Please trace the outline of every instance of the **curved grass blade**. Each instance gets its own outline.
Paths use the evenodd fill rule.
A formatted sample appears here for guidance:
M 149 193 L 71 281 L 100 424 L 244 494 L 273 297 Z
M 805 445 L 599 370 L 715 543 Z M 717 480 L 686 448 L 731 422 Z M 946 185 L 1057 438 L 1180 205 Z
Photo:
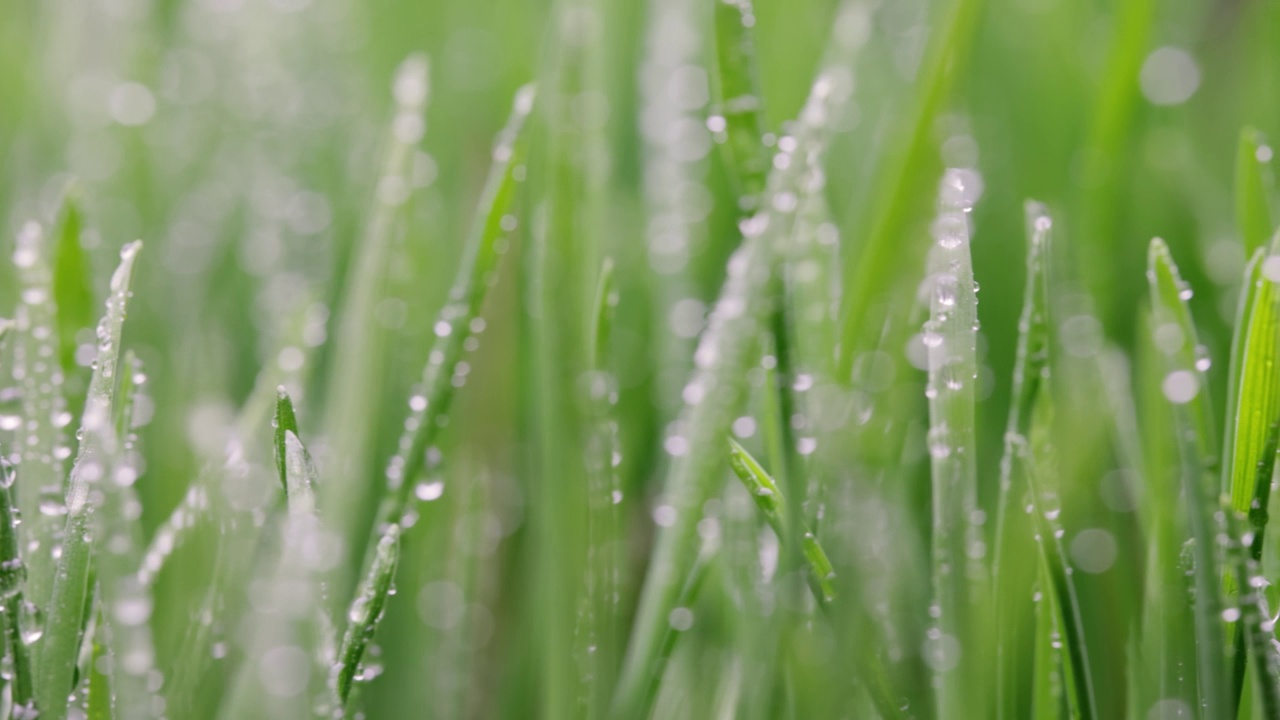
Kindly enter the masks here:
M 1240 133 L 1235 172 L 1235 202 L 1236 226 L 1247 255 L 1251 255 L 1259 248 L 1266 246 L 1277 226 L 1277 214 L 1274 202 L 1275 181 L 1271 163 L 1271 150 L 1264 135 L 1255 128 L 1245 127 Z
M 47 605 L 52 587 L 54 562 L 51 551 L 62 523 L 64 463 L 69 451 L 64 445 L 63 428 L 70 420 L 62 398 L 63 377 L 61 368 L 55 360 L 58 350 L 56 327 L 58 313 L 53 303 L 50 273 L 46 258 L 48 244 L 40 224 L 29 222 L 19 231 L 13 257 L 21 289 L 20 301 L 16 309 L 16 342 L 14 346 L 14 377 L 19 380 L 22 391 L 22 414 L 26 421 L 20 450 L 23 462 L 16 499 L 23 517 L 27 519 L 26 530 L 38 551 L 29 554 L 30 580 L 26 595 L 41 608 Z
M 673 526 L 661 528 L 648 571 L 613 707 L 615 716 L 630 718 L 644 716 L 653 701 L 652 689 L 664 666 L 659 649 L 668 628 L 667 615 L 673 609 L 693 563 L 696 529 L 702 506 L 714 489 L 723 460 L 718 450 L 743 399 L 740 378 L 747 370 L 771 307 L 766 292 L 780 255 L 780 244 L 790 236 L 795 219 L 795 207 L 771 201 L 781 193 L 793 193 L 805 172 L 810 170 L 823 149 L 832 108 L 834 81 L 824 72 L 815 83 L 795 132 L 795 143 L 780 151 L 785 160 L 775 160 L 762 212 L 739 224 L 745 239 L 729 261 L 727 277 L 694 356 L 695 370 L 685 393 L 687 404 L 678 423 L 681 433 L 667 440 L 666 447 L 674 457 L 665 488 L 666 500 L 676 510 Z
M 390 334 L 375 318 L 376 307 L 387 297 L 388 272 L 392 259 L 394 237 L 407 209 L 413 153 L 422 133 L 407 135 L 392 131 L 381 173 L 381 179 L 368 226 L 351 261 L 351 273 L 334 339 L 334 352 L 325 395 L 325 415 L 322 425 L 332 444 L 321 500 L 325 516 L 331 524 L 349 538 L 365 525 L 369 485 L 355 479 L 362 478 L 374 462 L 373 449 L 382 397 L 384 371 Z M 397 105 L 393 128 L 405 118 L 422 119 L 429 95 L 428 61 L 424 56 L 412 55 L 398 67 L 393 87 Z
M 752 29 L 755 20 L 751 0 L 714 0 L 714 29 L 717 63 L 718 99 L 723 121 L 724 147 L 730 160 L 726 164 L 737 186 L 738 210 L 741 215 L 748 216 L 759 209 L 760 195 L 765 189 L 769 167 L 770 156 L 762 141 L 766 130 L 759 79 L 759 70 Z
M 406 421 L 396 456 L 389 463 L 386 471 L 387 487 L 379 509 L 376 531 L 381 536 L 384 527 L 398 522 L 408 506 L 417 479 L 423 469 L 427 448 L 433 443 L 448 412 L 455 390 L 455 374 L 469 338 L 483 329 L 480 311 L 498 262 L 504 250 L 505 225 L 519 182 L 515 170 L 523 165 L 526 149 L 525 135 L 522 130 L 534 104 L 533 86 L 525 86 L 517 92 L 512 113 L 493 150 L 493 162 L 448 303 L 441 311 L 435 327 L 436 338 L 424 370 L 421 393 L 410 400 L 411 415 Z M 365 568 L 370 567 L 371 559 L 366 559 Z
M 1201 702 L 1209 717 L 1227 717 L 1231 707 L 1228 684 L 1220 598 L 1221 578 L 1216 551 L 1219 529 L 1214 519 L 1218 465 L 1216 444 L 1212 435 L 1207 383 L 1197 363 L 1198 338 L 1186 301 L 1192 294 L 1180 277 L 1164 242 L 1156 237 L 1150 244 L 1148 272 L 1156 336 L 1178 333 L 1182 341 L 1175 346 L 1171 343 L 1164 348 L 1165 374 L 1161 389 L 1174 407 L 1183 488 L 1193 540 L 1196 650 Z
M 885 171 L 863 250 L 845 261 L 840 333 L 836 377 L 842 381 L 849 379 L 861 335 L 879 326 L 869 319 L 872 305 L 882 300 L 901 278 L 901 267 L 919 267 L 913 262 L 923 248 L 913 249 L 908 261 L 904 263 L 902 238 L 908 235 L 908 228 L 920 213 L 916 199 L 927 197 L 942 167 L 932 142 L 935 122 L 967 57 L 976 22 L 984 4 L 983 0 L 952 0 L 944 18 L 937 26 L 916 80 L 915 106 L 909 118 L 903 125 Z
M 1031 706 L 1030 685 L 1032 663 L 1027 660 L 1034 651 L 1032 630 L 1034 624 L 1032 603 L 1027 600 L 1027 589 L 1036 581 L 1036 566 L 1025 553 L 1019 551 L 1020 543 L 1033 531 L 1021 507 L 1021 499 L 1026 493 L 1026 477 L 1015 475 L 1014 455 L 1018 439 L 1030 438 L 1032 410 L 1048 371 L 1049 320 L 1048 316 L 1047 261 L 1051 240 L 1052 221 L 1044 205 L 1029 200 L 1025 207 L 1028 246 L 1026 283 L 1015 356 L 1010 407 L 1000 468 L 995 555 L 993 571 L 997 624 L 996 657 L 996 717 L 1006 720 L 1027 716 Z
M 386 527 L 375 549 L 373 564 L 347 614 L 348 623 L 338 652 L 331 679 L 332 689 L 336 693 L 340 708 L 346 708 L 362 657 L 377 628 L 393 581 L 399 554 L 400 526 L 394 523 Z
M 936 643 L 957 642 L 966 654 L 977 648 L 971 629 L 979 609 L 970 587 L 977 575 L 970 566 L 976 565 L 968 549 L 976 531 L 971 519 L 978 508 L 975 424 L 977 373 L 977 302 L 970 255 L 967 207 L 944 206 L 934 227 L 936 242 L 928 259 L 932 286 L 930 319 L 924 326 L 924 342 L 928 351 L 928 383 L 926 389 L 929 407 L 928 448 L 931 456 L 933 521 L 932 549 L 934 605 L 930 613 L 936 619 Z M 975 707 L 962 673 L 953 668 L 935 676 L 939 710 L 945 717 Z M 952 181 L 950 174 L 942 181 L 945 189 Z
M 71 472 L 66 495 L 67 516 L 38 663 L 36 694 L 41 711 L 49 717 L 61 717 L 65 712 L 75 669 L 87 597 L 91 547 L 89 532 L 94 507 L 91 501 L 94 487 L 112 466 L 118 445 L 111 420 L 122 329 L 134 264 L 141 242 L 134 242 L 122 248 L 120 265 L 112 276 L 105 313 L 98 327 L 99 346 L 96 366 L 89 386 L 81 429 L 80 450 Z
M 33 669 L 28 640 L 23 631 L 23 616 L 27 611 L 23 593 L 28 573 L 19 552 L 19 534 L 10 492 L 14 482 L 14 471 L 7 461 L 0 459 L 0 548 L 0 596 L 4 601 L 4 628 L 7 639 L 11 675 L 9 679 L 12 707 L 30 712 L 34 710 Z

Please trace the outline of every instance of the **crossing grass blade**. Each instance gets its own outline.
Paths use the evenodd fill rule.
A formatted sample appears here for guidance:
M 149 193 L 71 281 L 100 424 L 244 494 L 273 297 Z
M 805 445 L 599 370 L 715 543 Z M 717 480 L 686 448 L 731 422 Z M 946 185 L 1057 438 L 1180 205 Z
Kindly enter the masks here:
M 1266 246 L 1276 229 L 1278 220 L 1275 204 L 1275 180 L 1271 162 L 1271 149 L 1262 133 L 1254 128 L 1247 127 L 1241 130 L 1236 160 L 1235 177 L 1235 202 L 1236 226 L 1247 255 L 1251 255 L 1258 249 Z
M 738 379 L 747 371 L 770 308 L 766 292 L 780 255 L 780 243 L 790 236 L 795 219 L 794 206 L 781 211 L 771 199 L 782 193 L 794 193 L 802 177 L 821 154 L 833 109 L 835 87 L 830 77 L 823 73 L 816 82 L 794 132 L 795 145 L 780 152 L 786 160 L 775 160 L 761 212 L 740 224 L 744 242 L 729 260 L 727 278 L 694 355 L 695 370 L 686 390 L 687 403 L 678 422 L 680 433 L 666 442 L 674 457 L 665 486 L 665 501 L 675 509 L 675 523 L 660 530 L 645 580 L 613 707 L 616 717 L 637 718 L 648 712 L 663 666 L 660 648 L 668 628 L 667 616 L 674 607 L 694 560 L 695 536 L 702 506 L 714 490 L 723 460 L 719 450 L 744 397 Z
M 1025 717 L 1030 711 L 1032 666 L 1028 659 L 1034 651 L 1034 615 L 1027 588 L 1036 581 L 1036 567 L 1028 554 L 1015 551 L 1033 530 L 1020 505 L 1027 488 L 1025 476 L 1015 476 L 1015 455 L 1018 439 L 1029 439 L 1033 407 L 1048 373 L 1049 318 L 1047 261 L 1052 239 L 1052 221 L 1043 205 L 1029 200 L 1025 207 L 1027 242 L 1027 272 L 1013 372 L 1013 386 L 1000 469 L 993 581 L 998 624 L 996 641 L 997 669 L 997 718 L 1007 719 Z
M 1181 278 L 1165 243 L 1157 237 L 1150 244 L 1148 271 L 1154 326 L 1158 346 L 1161 334 L 1177 334 L 1182 341 L 1163 346 L 1165 374 L 1161 389 L 1173 405 L 1181 467 L 1180 472 L 1193 542 L 1194 567 L 1193 572 L 1196 648 L 1201 703 L 1210 717 L 1227 717 L 1232 706 L 1229 692 L 1220 596 L 1222 579 L 1217 556 L 1218 523 L 1214 520 L 1218 467 L 1216 443 L 1213 436 L 1207 382 L 1197 363 L 1198 338 L 1186 300 L 1192 294 Z
M 96 365 L 88 390 L 84 414 L 81 424 L 81 446 L 67 485 L 67 511 L 61 554 L 58 558 L 36 677 L 36 698 L 42 713 L 49 717 L 60 717 L 65 713 L 76 664 L 89 589 L 91 547 L 90 526 L 94 510 L 93 489 L 109 470 L 118 451 L 112 418 L 121 337 L 134 264 L 142 243 L 136 242 L 122 248 L 120 265 L 112 276 L 105 313 L 98 327 L 99 344 Z

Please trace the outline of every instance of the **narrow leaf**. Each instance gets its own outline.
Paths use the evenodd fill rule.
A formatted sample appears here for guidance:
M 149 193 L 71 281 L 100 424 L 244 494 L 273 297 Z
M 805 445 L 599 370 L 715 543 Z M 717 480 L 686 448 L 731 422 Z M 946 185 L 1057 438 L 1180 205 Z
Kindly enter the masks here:
M 332 678 L 332 683 L 341 707 L 345 707 L 351 693 L 352 685 L 358 671 L 362 657 L 377 628 L 392 584 L 399 555 L 400 525 L 391 523 L 385 530 L 376 547 L 373 564 L 347 614 L 348 624 L 338 652 Z
M 1274 202 L 1275 180 L 1271 163 L 1272 151 L 1261 131 L 1247 127 L 1240 132 L 1235 172 L 1235 200 L 1236 226 L 1247 255 L 1252 255 L 1254 251 L 1268 243 L 1277 225 L 1277 214 Z
M 51 717 L 60 717 L 66 710 L 68 695 L 71 691 L 87 597 L 91 547 L 89 529 L 94 507 L 92 503 L 93 489 L 113 464 L 112 459 L 117 451 L 117 440 L 111 420 L 115 389 L 115 374 L 120 348 L 120 342 L 133 267 L 141 242 L 125 245 L 121 252 L 121 263 L 111 279 L 105 314 L 98 327 L 99 344 L 96 365 L 89 387 L 81 430 L 80 450 L 70 476 L 66 498 L 67 514 L 61 552 L 57 564 L 47 622 L 39 658 L 36 693 L 41 711 Z

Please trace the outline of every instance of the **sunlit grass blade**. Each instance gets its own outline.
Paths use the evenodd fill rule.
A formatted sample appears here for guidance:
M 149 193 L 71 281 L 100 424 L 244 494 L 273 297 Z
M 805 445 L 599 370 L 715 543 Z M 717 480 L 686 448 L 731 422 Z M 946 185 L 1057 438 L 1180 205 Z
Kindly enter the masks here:
M 980 609 L 973 604 L 977 597 L 971 597 L 971 585 L 975 579 L 973 555 L 968 549 L 976 531 L 972 519 L 977 508 L 977 476 L 975 404 L 978 371 L 976 351 L 978 319 L 977 300 L 970 256 L 967 207 L 944 205 L 934 227 L 935 243 L 929 257 L 930 319 L 924 326 L 924 340 L 928 354 L 929 429 L 927 443 L 931 457 L 933 522 L 932 550 L 934 606 L 931 610 L 939 634 L 932 640 L 940 654 L 947 643 L 955 643 L 967 653 L 976 648 L 976 639 L 969 629 Z M 974 705 L 971 687 L 966 688 L 962 673 L 949 666 L 937 676 L 938 708 L 946 718 Z M 950 171 L 943 181 L 944 190 L 953 181 Z
M 996 655 L 997 717 L 1008 720 L 1025 716 L 1031 706 L 1030 681 L 1033 676 L 1028 658 L 1034 651 L 1034 618 L 1027 590 L 1036 580 L 1036 564 L 1021 548 L 1032 528 L 1021 505 L 1027 489 L 1025 476 L 1015 476 L 1014 456 L 1018 438 L 1029 439 L 1032 409 L 1048 370 L 1049 319 L 1047 260 L 1050 250 L 1052 221 L 1043 205 L 1029 200 L 1025 207 L 1027 239 L 1027 273 L 1013 373 L 1013 385 L 1000 471 L 993 575 L 997 624 Z
M 39 657 L 36 678 L 36 695 L 41 712 L 50 717 L 61 717 L 66 710 L 78 653 L 88 589 L 92 540 L 89 533 L 94 509 L 94 488 L 101 481 L 112 482 L 106 475 L 113 466 L 118 449 L 112 420 L 121 335 L 134 265 L 141 243 L 136 241 L 122 248 L 120 264 L 112 277 L 105 313 L 98 327 L 98 353 L 81 424 L 81 445 L 67 486 L 65 527 Z
M 1255 669 L 1254 702 L 1261 707 L 1261 717 L 1267 720 L 1280 720 L 1280 650 L 1276 645 L 1274 621 L 1267 606 L 1266 591 L 1269 582 L 1263 574 L 1258 559 L 1253 556 L 1252 547 L 1255 543 L 1251 532 L 1246 529 L 1246 515 L 1227 506 L 1224 510 L 1229 542 L 1229 565 L 1239 588 L 1238 607 L 1225 609 L 1223 614 L 1234 620 L 1242 630 L 1243 644 L 1236 652 L 1244 652 L 1246 648 Z
M 1252 561 L 1261 562 L 1277 440 L 1280 435 L 1280 380 L 1275 377 L 1274 369 L 1280 357 L 1280 300 L 1276 291 L 1276 281 L 1268 276 L 1266 251 L 1259 247 L 1246 269 L 1232 345 L 1221 492 L 1230 498 L 1231 512 L 1247 514 L 1250 526 L 1251 546 L 1249 552 Z M 1245 682 L 1247 630 L 1242 625 L 1229 624 L 1234 635 L 1235 657 L 1231 689 L 1233 705 L 1238 703 Z M 1243 589 L 1235 584 L 1236 573 L 1228 568 L 1223 582 L 1228 598 Z
M 1236 226 L 1247 255 L 1251 255 L 1257 249 L 1266 246 L 1277 226 L 1277 212 L 1275 206 L 1275 179 L 1271 164 L 1272 150 L 1261 132 L 1256 129 L 1246 127 L 1241 131 L 1236 159 L 1235 178 L 1235 202 Z
M 354 249 L 335 335 L 334 351 L 325 394 L 325 413 L 322 426 L 331 446 L 325 469 L 321 506 L 329 524 L 349 538 L 364 530 L 373 485 L 364 481 L 374 466 L 373 449 L 381 410 L 390 332 L 375 319 L 376 308 L 388 295 L 388 281 L 395 234 L 403 220 L 410 195 L 413 151 L 421 139 L 423 118 L 429 95 L 429 66 L 426 57 L 413 54 L 397 70 L 393 86 L 396 107 L 376 194 L 366 230 Z M 405 128 L 416 128 L 415 132 L 401 132 Z
M 742 216 L 750 215 L 759 209 L 760 195 L 765 189 L 770 157 L 763 140 L 766 129 L 759 79 L 759 69 L 752 28 L 756 22 L 751 0 L 714 0 L 714 32 L 717 63 L 716 85 L 723 127 L 712 127 L 713 131 L 724 134 L 723 146 L 730 161 L 726 163 L 737 186 L 738 210 Z
M 1181 279 L 1164 242 L 1157 237 L 1150 245 L 1148 274 L 1156 339 L 1164 354 L 1165 374 L 1161 384 L 1163 393 L 1173 406 L 1181 466 L 1180 472 L 1193 542 L 1194 568 L 1193 573 L 1197 670 L 1200 686 L 1200 701 L 1210 717 L 1227 717 L 1232 705 L 1230 701 L 1220 598 L 1222 575 L 1219 569 L 1217 542 L 1219 527 L 1215 521 L 1218 465 L 1216 443 L 1212 430 L 1207 382 L 1197 363 L 1199 341 L 1186 301 L 1192 293 Z M 1161 344 L 1159 339 L 1177 334 L 1178 343 Z
M 664 501 L 676 511 L 673 524 L 660 529 L 645 582 L 613 706 L 615 715 L 629 719 L 645 715 L 652 701 L 652 689 L 663 668 L 659 648 L 668 626 L 667 618 L 692 567 L 697 523 L 701 518 L 701 507 L 715 489 L 723 460 L 719 450 L 744 399 L 739 380 L 747 371 L 770 308 L 766 292 L 778 259 L 780 243 L 790 236 L 795 207 L 783 203 L 781 211 L 770 199 L 782 193 L 794 193 L 802 175 L 821 154 L 837 86 L 825 73 L 817 81 L 794 132 L 795 143 L 780 151 L 785 160 L 775 160 L 762 212 L 741 224 L 743 243 L 729 260 L 727 277 L 694 356 L 696 369 L 683 394 L 687 403 L 676 426 L 680 430 L 664 443 L 674 460 L 666 481 Z
M 3 619 L 8 648 L 10 699 L 14 709 L 31 708 L 33 701 L 33 670 L 28 638 L 24 632 L 24 615 L 29 612 L 24 605 L 24 588 L 29 573 L 19 552 L 19 528 L 10 492 L 14 482 L 14 471 L 7 461 L 0 459 L 0 597 L 4 600 Z
M 400 526 L 396 523 L 386 527 L 376 547 L 370 573 L 363 581 L 346 617 L 348 623 L 338 652 L 331 679 L 332 687 L 337 696 L 340 708 L 346 708 L 364 654 L 375 633 L 393 582 L 399 554 Z
M 56 223 L 53 227 L 52 286 L 53 301 L 57 309 L 57 342 L 62 373 L 67 380 L 78 379 L 64 386 L 68 408 L 74 413 L 80 410 L 83 402 L 84 382 L 83 377 L 75 377 L 85 372 L 76 359 L 81 333 L 90 328 L 94 318 L 94 295 L 90 277 L 91 265 L 81 240 L 85 227 L 85 218 L 78 184 L 74 180 L 65 188 Z
M 924 243 L 902 243 L 912 224 L 930 212 L 919 201 L 929 196 L 943 167 L 933 142 L 935 123 L 967 58 L 977 19 L 984 4 L 983 0 L 951 0 L 934 30 L 917 76 L 914 104 L 909 116 L 896 131 L 875 199 L 863 250 L 846 257 L 840 317 L 840 340 L 836 377 L 842 381 L 849 379 L 859 342 L 880 327 L 869 311 L 901 283 L 903 267 L 913 267 L 924 250 Z
M 41 608 L 47 605 L 52 587 L 54 561 L 51 551 L 62 523 L 64 460 L 70 451 L 65 447 L 62 428 L 71 421 L 62 397 L 63 373 L 57 361 L 58 341 L 56 330 L 58 314 L 53 302 L 51 278 L 47 257 L 48 243 L 40 225 L 29 221 L 18 234 L 13 258 L 21 288 L 20 300 L 15 313 L 14 375 L 22 388 L 23 431 L 19 449 L 22 459 L 17 505 L 25 521 L 24 532 L 40 551 L 28 554 L 30 579 L 26 595 Z

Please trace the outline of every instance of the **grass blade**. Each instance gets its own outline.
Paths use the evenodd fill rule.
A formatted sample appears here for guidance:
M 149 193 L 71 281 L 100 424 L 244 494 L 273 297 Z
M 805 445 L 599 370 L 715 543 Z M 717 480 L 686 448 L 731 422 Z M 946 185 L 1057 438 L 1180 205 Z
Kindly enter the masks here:
M 901 241 L 918 215 L 917 198 L 927 197 L 942 168 L 933 145 L 934 124 L 966 59 L 974 27 L 983 6 L 983 0 L 952 0 L 944 18 L 936 28 L 916 81 L 917 93 L 912 114 L 902 126 L 883 178 L 863 250 L 846 260 L 840 318 L 841 330 L 836 377 L 843 381 L 849 379 L 861 334 L 874 330 L 868 320 L 873 304 L 886 300 L 884 296 L 899 284 L 901 267 L 919 267 L 913 262 L 923 247 L 904 246 Z M 904 250 L 911 250 L 907 263 L 900 259 Z
M 436 338 L 424 369 L 421 393 L 410 399 L 411 412 L 398 446 L 398 452 L 386 467 L 387 487 L 379 509 L 376 531 L 381 537 L 385 526 L 396 523 L 405 512 L 424 464 L 426 450 L 435 440 L 455 393 L 455 373 L 466 348 L 468 338 L 484 329 L 480 312 L 499 259 L 505 249 L 504 239 L 510 211 L 518 183 L 516 169 L 523 166 L 526 149 L 524 126 L 534 104 L 533 86 L 524 86 L 516 95 L 512 113 L 493 150 L 493 160 L 455 283 L 450 292 L 448 304 L 442 309 L 435 327 Z
M 978 607 L 972 605 L 970 586 L 974 578 L 968 548 L 975 530 L 971 520 L 977 508 L 977 479 L 975 425 L 975 403 L 977 379 L 977 300 L 970 257 L 967 207 L 944 206 L 935 225 L 935 244 L 928 263 L 933 288 L 930 302 L 931 316 L 923 329 L 928 358 L 929 428 L 927 442 L 932 461 L 933 544 L 932 548 L 934 607 L 930 609 L 939 635 L 932 637 L 936 652 L 942 653 L 947 644 L 956 643 L 967 655 L 976 649 L 976 638 L 968 631 Z M 945 718 L 972 707 L 971 688 L 966 688 L 963 676 L 950 662 L 951 667 L 937 674 L 938 708 Z M 943 181 L 944 190 L 954 181 L 950 171 Z
M 1004 451 L 1001 459 L 993 576 L 997 619 L 997 718 L 1009 719 L 1025 717 L 1031 709 L 1031 697 L 1028 693 L 1032 664 L 1027 661 L 1032 651 L 1033 606 L 1027 599 L 1026 589 L 1036 581 L 1036 566 L 1025 554 L 1015 550 L 1033 529 L 1021 507 L 1027 489 L 1025 476 L 1015 476 L 1014 456 L 1018 439 L 1030 438 L 1032 409 L 1048 372 L 1049 319 L 1047 262 L 1051 241 L 1052 221 L 1042 204 L 1029 201 L 1025 209 L 1028 241 L 1026 285 L 1019 325 L 1009 415 L 1006 425 Z
M 48 717 L 61 717 L 66 711 L 79 649 L 90 573 L 91 540 L 88 533 L 94 508 L 92 501 L 93 489 L 112 465 L 118 447 L 111 420 L 122 329 L 134 263 L 142 243 L 134 242 L 122 248 L 120 264 L 112 277 L 105 313 L 98 327 L 99 346 L 95 369 L 88 390 L 85 410 L 80 432 L 81 442 L 79 453 L 70 475 L 66 497 L 67 512 L 61 554 L 58 560 L 44 634 L 39 652 L 36 693 L 41 712 Z
M 665 446 L 674 459 L 665 486 L 665 501 L 676 511 L 673 525 L 660 529 L 645 581 L 613 708 L 616 716 L 628 718 L 644 716 L 653 700 L 651 690 L 663 667 L 659 648 L 668 626 L 667 618 L 693 565 L 693 549 L 702 505 L 713 491 L 723 461 L 719 449 L 744 398 L 737 379 L 747 371 L 770 308 L 766 291 L 779 257 L 781 241 L 790 237 L 796 209 L 783 203 L 781 211 L 771 198 L 793 192 L 822 151 L 832 109 L 833 80 L 824 73 L 816 82 L 796 129 L 794 145 L 780 152 L 786 160 L 775 160 L 762 212 L 740 224 L 744 242 L 729 260 L 727 277 L 694 356 L 696 369 L 684 395 L 687 403 L 678 423 L 680 433 L 667 439 Z
M 1247 255 L 1251 255 L 1259 248 L 1266 246 L 1276 228 L 1277 216 L 1274 199 L 1275 181 L 1271 163 L 1271 149 L 1261 131 L 1246 127 L 1241 132 L 1238 147 L 1235 172 L 1235 196 L 1236 226 Z
M 1150 244 L 1148 274 L 1157 344 L 1162 333 L 1178 333 L 1181 342 L 1163 347 L 1166 373 L 1161 385 L 1165 396 L 1174 405 L 1182 481 L 1193 540 L 1196 644 L 1201 703 L 1209 717 L 1226 717 L 1231 713 L 1221 612 L 1220 588 L 1222 575 L 1218 569 L 1217 550 L 1218 527 L 1213 518 L 1218 469 L 1216 444 L 1211 433 L 1207 382 L 1197 364 L 1198 337 L 1186 302 L 1192 293 L 1181 279 L 1164 242 L 1157 237 Z
M 376 547 L 370 572 L 363 582 L 347 614 L 348 623 L 338 653 L 332 676 L 332 688 L 337 696 L 340 708 L 346 708 L 363 655 L 377 628 L 393 581 L 399 554 L 400 526 L 392 523 L 384 531 Z
M 79 187 L 74 181 L 65 189 L 60 210 L 53 229 L 52 294 L 57 311 L 57 341 L 63 377 L 70 380 L 85 371 L 76 361 L 80 334 L 92 325 L 94 310 L 94 296 L 90 278 L 91 265 L 81 242 L 85 221 Z M 74 412 L 79 411 L 83 402 L 83 380 L 64 386 L 68 407 Z
M 0 596 L 4 601 L 4 626 L 11 669 L 10 694 L 12 706 L 19 709 L 33 707 L 33 670 L 28 639 L 23 631 L 23 616 L 27 611 L 23 593 L 28 573 L 19 552 L 19 534 L 10 492 L 14 482 L 14 471 L 7 461 L 0 459 L 0 551 Z
M 759 209 L 760 195 L 765 190 L 770 158 L 763 141 L 766 130 L 759 79 L 758 63 L 752 29 L 756 20 L 750 0 L 715 0 L 714 29 L 717 62 L 718 100 L 723 120 L 723 146 L 728 157 L 727 166 L 735 183 L 739 215 L 748 216 Z
M 393 131 L 406 118 L 421 119 L 429 96 L 428 62 L 424 56 L 414 55 L 405 60 L 398 69 L 394 83 L 396 113 L 369 225 L 355 252 L 335 339 L 335 352 L 325 398 L 325 414 L 322 426 L 331 444 L 321 499 L 323 512 L 328 521 L 346 537 L 354 537 L 366 526 L 370 486 L 361 480 L 374 465 L 372 450 L 378 429 L 375 419 L 380 416 L 389 333 L 375 318 L 377 305 L 387 297 L 388 270 L 392 260 L 393 240 L 408 201 L 413 152 L 421 133 L 407 135 Z
M 1062 541 L 1064 531 L 1058 519 L 1059 509 L 1046 487 L 1045 478 L 1038 474 L 1038 465 L 1035 454 L 1036 439 L 1032 440 L 1030 445 L 1020 438 L 1014 441 L 1014 457 L 1028 481 L 1033 508 L 1036 538 L 1041 552 L 1042 578 L 1049 581 L 1045 590 L 1052 594 L 1051 606 L 1056 612 L 1056 626 L 1060 627 L 1069 664 L 1063 671 L 1068 677 L 1073 697 L 1072 707 L 1080 720 L 1090 720 L 1099 716 L 1091 677 L 1084 623 L 1079 597 Z M 1042 394 L 1037 404 L 1038 412 L 1047 412 L 1050 400 Z M 1047 427 L 1047 420 L 1039 425 Z
M 149 588 L 141 582 L 136 573 L 141 561 L 142 531 L 139 519 L 141 505 L 134 487 L 141 473 L 140 450 L 134 429 L 141 419 L 136 412 L 146 379 L 141 364 L 131 351 L 126 353 L 121 364 L 115 402 L 114 435 L 121 447 L 106 470 L 110 481 L 100 484 L 101 507 L 92 514 L 93 536 L 104 541 L 94 549 L 92 561 L 96 580 L 90 582 L 90 592 L 96 583 L 99 592 L 98 619 L 94 625 L 95 633 L 105 633 L 105 638 L 92 637 L 93 646 L 106 644 L 111 660 L 108 674 L 115 708 L 124 717 L 146 717 L 153 714 L 156 700 L 163 700 L 163 693 L 148 686 L 150 675 L 156 671 L 155 648 L 150 626 L 153 598 Z
M 60 366 L 50 360 L 57 357 L 58 339 L 56 331 L 58 313 L 53 303 L 50 273 L 46 259 L 47 243 L 42 228 L 35 222 L 25 224 L 17 238 L 13 259 L 18 272 L 22 295 L 14 317 L 17 323 L 14 350 L 14 376 L 21 383 L 25 434 L 20 448 L 22 464 L 17 495 L 18 508 L 27 520 L 27 533 L 39 551 L 29 553 L 30 575 L 27 597 L 42 608 L 48 604 L 55 561 L 49 549 L 55 544 L 65 510 L 63 499 L 64 460 L 69 453 L 62 438 L 63 428 L 70 420 L 62 398 L 63 375 Z
M 1255 544 L 1250 532 L 1246 530 L 1246 515 L 1228 507 L 1224 509 L 1230 543 L 1229 558 L 1237 586 L 1241 589 L 1238 608 L 1228 608 L 1223 615 L 1234 619 L 1242 629 L 1244 647 L 1237 650 L 1242 653 L 1246 647 L 1254 663 L 1256 683 L 1255 701 L 1261 706 L 1261 717 L 1267 720 L 1280 720 L 1280 651 L 1276 648 L 1274 621 L 1267 606 L 1265 590 L 1269 583 L 1263 574 L 1258 559 L 1253 556 L 1252 548 Z

